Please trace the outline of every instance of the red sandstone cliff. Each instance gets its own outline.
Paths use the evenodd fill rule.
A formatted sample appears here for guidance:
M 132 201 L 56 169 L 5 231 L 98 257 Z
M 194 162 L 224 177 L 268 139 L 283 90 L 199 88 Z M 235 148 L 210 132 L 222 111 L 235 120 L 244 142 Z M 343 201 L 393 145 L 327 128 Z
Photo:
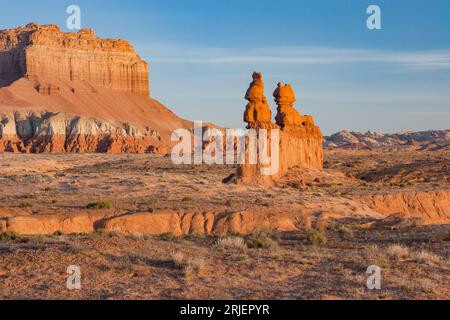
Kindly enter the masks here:
M 82 30 L 77 33 L 62 33 L 57 25 L 41 26 L 29 23 L 26 27 L 0 31 L 0 151 L 25 152 L 150 152 L 165 153 L 170 146 L 170 135 L 173 130 L 179 128 L 192 128 L 191 122 L 181 119 L 157 101 L 149 97 L 148 64 L 139 57 L 128 42 L 121 40 L 102 39 L 97 37 L 93 30 Z
M 6 79 L 12 80 L 23 76 L 38 76 L 52 79 L 69 80 L 80 80 L 87 81 L 93 85 L 124 92 L 135 93 L 145 96 L 149 96 L 148 64 L 139 57 L 129 43 L 123 40 L 101 39 L 96 36 L 94 31 L 90 29 L 84 29 L 77 33 L 67 33 L 61 32 L 59 27 L 54 25 L 42 26 L 35 24 L 28 24 L 27 27 L 1 31 L 0 36 L 1 65 L 0 74 Z

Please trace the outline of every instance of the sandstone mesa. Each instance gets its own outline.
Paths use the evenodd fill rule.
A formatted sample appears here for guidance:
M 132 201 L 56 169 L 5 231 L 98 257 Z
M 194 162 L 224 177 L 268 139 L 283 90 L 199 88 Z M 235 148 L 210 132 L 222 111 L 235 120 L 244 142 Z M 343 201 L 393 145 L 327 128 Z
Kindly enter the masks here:
M 139 153 L 167 153 L 170 147 L 170 133 L 177 128 L 191 128 L 193 124 L 180 118 L 157 101 L 149 97 L 148 63 L 140 58 L 129 43 L 123 40 L 103 39 L 96 36 L 93 30 L 85 29 L 75 33 L 62 32 L 58 26 L 52 25 L 41 26 L 35 23 L 31 23 L 24 27 L 0 31 L 0 151 L 21 152 L 103 152 L 118 153 L 122 152 Z

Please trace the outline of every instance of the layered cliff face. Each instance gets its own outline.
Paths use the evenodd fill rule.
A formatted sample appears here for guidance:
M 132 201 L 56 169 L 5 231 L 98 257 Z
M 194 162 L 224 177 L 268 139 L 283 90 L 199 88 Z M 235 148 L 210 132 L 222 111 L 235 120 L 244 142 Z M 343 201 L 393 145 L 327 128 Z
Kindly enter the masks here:
M 59 26 L 40 26 L 36 24 L 29 24 L 24 28 L 13 29 L 0 32 L 0 42 L 1 60 L 0 77 L 7 79 L 14 79 L 23 76 L 39 76 L 54 79 L 87 81 L 93 85 L 119 91 L 139 94 L 145 96 L 149 96 L 148 64 L 139 57 L 128 42 L 121 40 L 101 39 L 96 36 L 94 30 L 84 29 L 77 33 L 67 33 L 61 32 Z
M 450 190 L 435 190 L 433 191 L 396 193 L 386 194 L 379 194 L 362 197 L 361 200 L 369 204 L 370 207 L 384 215 L 396 215 L 407 218 L 416 217 L 420 217 L 422 223 L 429 224 L 449 224 L 450 220 Z
M 0 115 L 0 151 L 32 153 L 91 152 L 120 153 L 155 153 L 167 151 L 158 149 L 160 136 L 158 132 L 150 129 L 143 133 L 127 123 L 120 126 L 115 126 L 107 122 L 66 113 L 36 112 L 7 112 Z
M 173 130 L 180 128 L 192 128 L 191 122 L 181 119 L 157 101 L 149 97 L 148 64 L 139 57 L 128 42 L 121 40 L 99 39 L 92 30 L 82 30 L 77 33 L 64 33 L 56 26 L 41 26 L 29 23 L 26 27 L 0 31 L 0 118 L 0 151 L 25 152 L 149 152 L 166 153 L 171 147 L 170 136 Z

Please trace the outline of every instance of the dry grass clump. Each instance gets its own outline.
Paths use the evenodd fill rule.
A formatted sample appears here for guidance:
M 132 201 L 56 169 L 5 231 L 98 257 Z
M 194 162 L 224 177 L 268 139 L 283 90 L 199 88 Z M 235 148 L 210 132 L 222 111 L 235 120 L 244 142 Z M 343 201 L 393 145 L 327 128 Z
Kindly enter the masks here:
M 110 209 L 112 208 L 112 204 L 108 201 L 104 200 L 99 200 L 101 201 L 92 202 L 94 203 L 90 203 L 85 207 L 88 209 L 102 210 L 103 209 Z
M 390 262 L 386 255 L 384 251 L 380 250 L 379 246 L 371 245 L 364 248 L 360 255 L 356 255 L 352 258 L 355 263 L 359 264 L 361 268 L 366 269 L 369 265 L 374 265 L 378 266 L 382 268 L 390 268 Z
M 247 249 L 247 245 L 244 239 L 240 237 L 228 237 L 226 238 L 222 238 L 216 241 L 215 246 L 217 249 L 224 250 L 245 250 Z
M 255 249 L 278 250 L 279 246 L 277 242 L 271 238 L 266 236 L 257 236 L 259 237 L 254 237 L 248 240 L 246 244 L 248 248 L 253 249 Z
M 411 258 L 417 261 L 418 262 L 430 264 L 440 264 L 442 261 L 442 257 L 439 256 L 433 253 L 429 252 L 425 250 L 420 250 L 422 251 L 415 252 L 411 254 Z
M 396 245 L 391 245 L 387 248 L 386 252 L 389 257 L 394 258 L 398 260 L 407 258 L 410 254 L 410 252 L 409 248 L 402 245 L 394 244 Z
M 201 273 L 205 266 L 205 261 L 202 257 L 192 258 L 185 258 L 184 254 L 180 252 L 176 252 L 172 254 L 172 262 L 174 263 L 175 267 L 181 270 L 184 277 L 189 278 L 193 276 L 197 276 Z
M 337 231 L 341 237 L 351 238 L 355 235 L 354 234 L 352 227 L 348 225 L 338 225 L 336 229 Z
M 448 230 L 447 231 L 445 235 L 444 234 L 444 239 L 442 240 L 446 241 L 450 241 L 450 229 Z
M 25 243 L 30 241 L 31 240 L 27 237 L 22 236 L 14 232 L 4 232 L 0 233 L 0 241 L 13 241 Z
M 327 238 L 324 229 L 317 230 L 313 229 L 307 231 L 307 240 L 308 244 L 313 245 L 323 245 L 327 243 Z
M 443 258 L 442 257 L 431 252 L 425 250 L 417 251 L 412 251 L 407 247 L 400 245 L 392 245 L 387 248 L 387 253 L 389 257 L 394 258 L 398 260 L 405 259 L 411 259 L 421 263 L 434 264 L 439 264 L 443 262 Z
M 410 293 L 412 292 L 419 291 L 426 293 L 433 293 L 435 290 L 436 284 L 432 281 L 428 279 L 413 279 L 415 280 L 406 279 L 402 278 L 398 283 L 398 286 L 403 290 Z
M 174 264 L 177 268 L 181 268 L 184 264 L 185 258 L 183 253 L 179 252 L 176 252 L 172 254 L 172 257 L 171 257 Z

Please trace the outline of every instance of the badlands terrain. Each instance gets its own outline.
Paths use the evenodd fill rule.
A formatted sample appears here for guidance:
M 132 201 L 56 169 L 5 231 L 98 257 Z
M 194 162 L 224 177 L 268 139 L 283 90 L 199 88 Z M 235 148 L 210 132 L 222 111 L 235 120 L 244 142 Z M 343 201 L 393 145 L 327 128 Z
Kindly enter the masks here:
M 167 153 L 172 149 L 171 133 L 177 128 L 192 130 L 193 123 L 181 118 L 150 96 L 148 63 L 143 61 L 127 41 L 99 38 L 93 29 L 84 29 L 74 33 L 62 32 L 58 26 L 30 23 L 17 29 L 0 30 L 0 299 L 334 299 L 448 299 L 450 295 L 450 168 L 449 131 L 414 132 L 386 135 L 373 132 L 361 133 L 343 131 L 325 139 L 325 155 L 321 130 L 313 118 L 295 109 L 296 95 L 291 85 L 280 83 L 274 89 L 264 84 L 263 75 L 255 71 L 245 97 L 248 102 L 243 116 L 248 128 L 256 131 L 280 129 L 280 169 L 274 177 L 260 176 L 258 166 L 174 165 Z M 368 290 L 366 270 L 374 264 L 382 269 L 381 290 Z M 78 266 L 81 272 L 81 289 L 70 291 L 66 285 L 68 266 Z M 273 92 L 277 113 L 266 97 L 268 91 Z
M 0 298 L 151 299 L 210 298 L 219 299 L 447 299 L 450 295 L 450 176 L 448 151 L 417 151 L 415 147 L 350 150 L 338 148 L 325 151 L 325 171 L 297 167 L 271 188 L 222 183 L 222 179 L 237 170 L 232 166 L 175 166 L 169 157 L 153 155 L 69 154 L 2 154 L 0 164 Z M 382 290 L 368 290 L 366 270 L 372 264 L 382 269 Z M 81 266 L 82 290 L 70 290 L 66 287 L 68 265 Z

